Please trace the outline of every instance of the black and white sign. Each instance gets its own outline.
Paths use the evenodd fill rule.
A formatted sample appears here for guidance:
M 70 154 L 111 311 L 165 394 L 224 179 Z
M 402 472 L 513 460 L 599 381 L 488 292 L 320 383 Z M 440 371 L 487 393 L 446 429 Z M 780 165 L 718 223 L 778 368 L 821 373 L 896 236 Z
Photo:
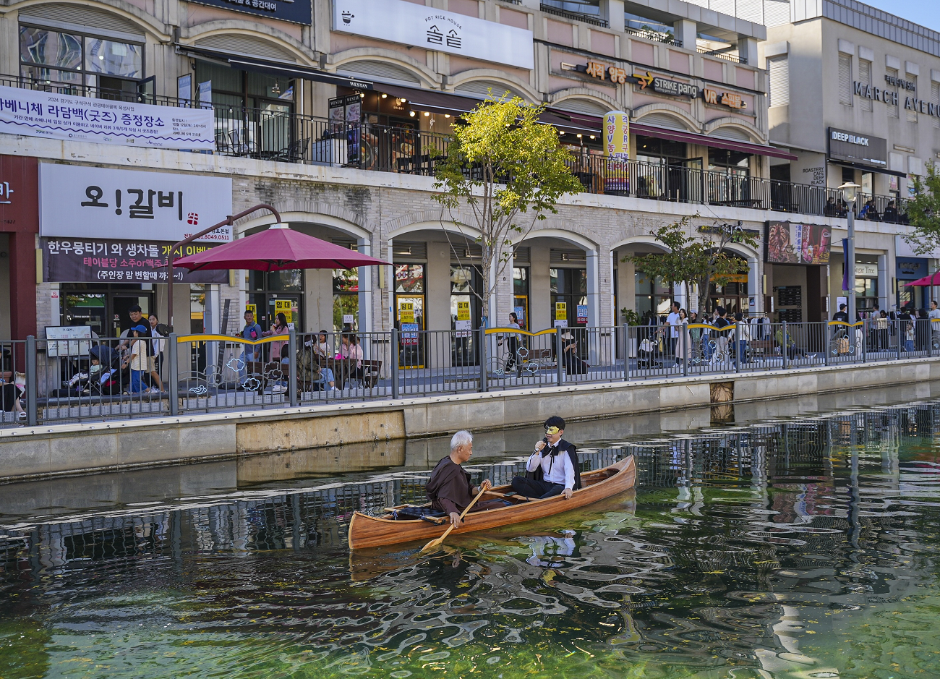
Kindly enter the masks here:
M 232 180 L 228 178 L 40 163 L 40 236 L 47 237 L 125 239 L 136 238 L 174 243 L 215 223 L 225 220 L 232 212 Z M 201 242 L 225 243 L 232 240 L 231 227 L 225 227 L 200 238 Z
M 305 25 L 311 25 L 312 19 L 311 0 L 189 0 L 201 4 L 233 10 Z
M 887 168 L 887 140 L 883 138 L 857 134 L 852 132 L 835 128 L 828 128 L 829 159 L 833 160 L 882 168 Z
M 674 96 L 683 96 L 693 98 L 699 97 L 699 86 L 658 77 L 654 77 L 652 85 L 655 92 Z
M 534 66 L 533 35 L 531 31 L 399 0 L 333 0 L 333 30 L 439 51 L 531 70 Z

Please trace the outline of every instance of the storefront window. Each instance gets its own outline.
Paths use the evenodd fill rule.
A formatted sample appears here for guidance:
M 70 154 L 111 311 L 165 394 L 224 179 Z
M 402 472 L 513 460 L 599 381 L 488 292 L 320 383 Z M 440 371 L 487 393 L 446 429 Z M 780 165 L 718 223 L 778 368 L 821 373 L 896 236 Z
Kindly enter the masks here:
M 287 270 L 278 272 L 249 271 L 249 303 L 255 305 L 256 320 L 266 331 L 275 321 L 278 313 L 284 313 L 287 322 L 299 332 L 304 332 L 304 327 L 302 314 L 304 293 L 304 272 L 300 270 Z
M 153 291 L 143 290 L 141 284 L 118 284 L 62 283 L 60 287 L 60 324 L 64 326 L 88 326 L 100 337 L 116 337 L 131 326 L 129 310 L 132 306 L 139 305 L 145 316 L 149 316 L 154 303 Z
M 358 331 L 359 299 L 359 279 L 358 268 L 349 270 L 343 269 L 333 271 L 333 330 L 337 332 L 344 331 Z M 352 323 L 348 322 L 352 315 Z
M 878 302 L 878 282 L 877 278 L 855 278 L 856 304 L 856 311 L 862 313 L 870 313 Z
M 672 161 L 685 161 L 687 157 L 687 145 L 683 142 L 679 142 L 640 135 L 636 135 L 636 150 L 637 160 L 648 163 L 668 165 Z
M 669 314 L 673 293 L 672 286 L 660 279 L 656 279 L 638 270 L 635 274 L 635 304 L 634 308 L 644 324 L 649 323 L 650 316 L 655 317 L 658 324 L 659 318 Z
M 76 33 L 55 31 L 47 29 L 20 25 L 20 74 L 24 77 L 52 84 L 60 92 L 69 94 L 86 95 L 85 87 L 98 88 L 97 96 L 101 98 L 125 98 L 121 95 L 136 95 L 138 83 L 143 76 L 143 45 L 116 41 Z
M 551 312 L 552 321 L 566 320 L 568 327 L 583 326 L 587 325 L 587 282 L 586 269 L 571 269 L 551 268 L 550 273 L 550 286 L 552 307 Z
M 514 311 L 517 315 L 520 326 L 525 329 L 530 327 L 529 320 L 529 308 L 528 304 L 529 292 L 529 267 L 513 267 L 513 274 Z
M 709 152 L 709 159 L 707 186 L 709 203 L 733 205 L 743 207 L 751 206 L 751 199 L 750 184 L 747 180 L 749 176 L 749 163 L 750 155 L 740 152 L 711 148 Z
M 600 0 L 542 0 L 541 4 L 554 8 L 570 12 L 592 16 L 600 17 Z

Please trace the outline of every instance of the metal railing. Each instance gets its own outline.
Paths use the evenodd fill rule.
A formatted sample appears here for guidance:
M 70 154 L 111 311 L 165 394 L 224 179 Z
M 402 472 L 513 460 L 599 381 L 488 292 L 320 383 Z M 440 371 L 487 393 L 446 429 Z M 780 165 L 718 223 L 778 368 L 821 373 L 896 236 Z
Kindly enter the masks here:
M 597 16 L 576 12 L 566 10 L 544 3 L 540 3 L 540 10 L 546 13 L 562 17 L 570 20 L 582 22 L 606 28 L 610 25 L 607 20 Z
M 701 47 L 697 47 L 697 52 L 702 55 L 709 56 L 745 65 L 749 64 L 747 58 L 739 55 L 739 54 L 710 50 Z
M 398 329 L 384 332 L 311 334 L 291 332 L 254 341 L 220 335 L 118 338 L 0 341 L 0 427 L 79 422 L 305 406 L 577 384 L 611 384 L 624 381 L 728 375 L 940 356 L 940 319 L 867 319 L 852 325 L 843 322 L 694 324 L 679 326 L 621 326 L 557 328 L 534 332 L 510 328 L 437 331 Z
M 321 164 L 395 173 L 434 175 L 439 160 L 446 157 L 451 136 L 409 128 L 365 123 L 358 125 L 335 124 L 324 118 L 255 108 L 214 105 L 216 154 L 292 163 Z M 738 207 L 844 218 L 848 211 L 840 190 L 679 165 L 665 165 L 634 160 L 612 162 L 601 156 L 582 154 L 573 156 L 568 165 L 587 193 L 620 195 L 655 200 Z M 162 96 L 123 92 L 68 83 L 59 83 L 13 76 L 0 76 L 0 85 L 175 107 L 197 106 L 194 101 Z M 854 209 L 858 219 L 907 224 L 907 201 L 888 196 L 860 194 Z
M 663 31 L 657 31 L 650 29 L 634 28 L 628 26 L 624 28 L 624 32 L 631 36 L 638 37 L 654 42 L 670 44 L 677 47 L 683 47 L 683 41 L 679 40 L 671 33 Z

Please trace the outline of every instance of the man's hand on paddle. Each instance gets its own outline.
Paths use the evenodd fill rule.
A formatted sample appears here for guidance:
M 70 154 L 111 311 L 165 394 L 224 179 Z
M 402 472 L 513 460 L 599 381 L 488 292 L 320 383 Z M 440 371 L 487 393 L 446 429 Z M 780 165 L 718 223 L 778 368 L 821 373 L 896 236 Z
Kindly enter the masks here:
M 563 494 L 566 500 L 571 498 L 573 492 L 571 488 L 566 488 L 563 490 Z
M 490 480 L 486 479 L 477 487 L 473 491 L 475 495 L 483 491 L 490 490 L 492 487 Z
M 451 523 L 456 527 L 459 527 L 460 521 L 460 514 L 456 512 L 451 512 L 449 515 Z

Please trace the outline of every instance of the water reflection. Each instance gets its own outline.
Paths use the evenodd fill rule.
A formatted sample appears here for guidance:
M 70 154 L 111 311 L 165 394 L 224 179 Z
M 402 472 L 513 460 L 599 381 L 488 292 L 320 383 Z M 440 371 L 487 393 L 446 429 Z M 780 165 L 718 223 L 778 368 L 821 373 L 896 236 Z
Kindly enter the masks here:
M 436 671 L 487 676 L 701 676 L 715 677 L 932 676 L 940 665 L 934 619 L 940 602 L 937 574 L 940 404 L 929 402 L 796 420 L 773 421 L 632 441 L 592 426 L 607 437 L 581 449 L 583 464 L 593 470 L 631 453 L 638 458 L 638 491 L 588 508 L 529 524 L 449 538 L 450 549 L 428 560 L 416 558 L 417 545 L 349 555 L 344 532 L 352 511 L 380 512 L 385 506 L 420 499 L 426 472 L 392 467 L 351 482 L 329 476 L 316 489 L 272 490 L 261 487 L 198 498 L 115 508 L 0 527 L 0 676 L 84 675 L 176 677 L 185 671 L 194 676 L 430 676 Z M 519 461 L 504 459 L 474 466 L 475 475 L 505 482 L 521 469 Z

